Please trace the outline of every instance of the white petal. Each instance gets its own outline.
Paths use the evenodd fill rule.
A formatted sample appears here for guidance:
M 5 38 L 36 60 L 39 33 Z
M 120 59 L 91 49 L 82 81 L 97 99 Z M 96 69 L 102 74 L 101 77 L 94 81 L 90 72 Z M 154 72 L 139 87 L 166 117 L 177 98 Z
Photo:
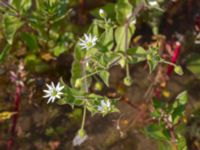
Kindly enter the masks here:
M 104 100 L 102 100 L 101 103 L 102 106 L 105 106 L 106 104 Z
M 88 34 L 84 34 L 85 40 L 86 41 L 90 38 L 86 35 Z
M 52 102 L 54 102 L 56 98 L 57 97 L 52 97 Z
M 111 107 L 109 106 L 111 105 L 109 101 L 107 101 L 107 107 Z
M 49 90 L 43 90 L 43 92 L 48 93 L 48 94 L 52 92 Z
M 42 97 L 45 98 L 52 96 L 49 94 L 45 95 Z
M 56 88 L 57 90 L 60 86 L 60 82 L 58 82 L 56 86 Z
M 102 111 L 103 107 L 102 109 L 102 106 L 98 106 L 97 110 L 98 109 L 100 111 Z
M 47 102 L 48 105 L 51 101 L 53 99 L 51 98 L 53 97 L 50 97 Z
M 86 135 L 83 137 L 81 137 L 77 134 L 74 138 L 72 142 L 73 144 L 73 146 L 78 146 L 85 142 L 88 138 L 88 136 Z
M 51 85 L 54 90 L 55 88 L 55 86 L 53 82 L 51 82 Z
M 85 46 L 87 44 L 83 43 L 79 43 L 80 46 Z
M 56 98 L 60 99 L 61 97 L 58 95 L 56 95 Z
M 85 40 L 81 39 L 79 40 L 83 43 L 85 43 Z
M 59 87 L 59 91 L 60 91 L 65 88 L 63 87 L 65 86 L 60 86 L 62 87 Z
M 62 92 L 58 92 L 57 95 L 62 95 L 63 93 Z

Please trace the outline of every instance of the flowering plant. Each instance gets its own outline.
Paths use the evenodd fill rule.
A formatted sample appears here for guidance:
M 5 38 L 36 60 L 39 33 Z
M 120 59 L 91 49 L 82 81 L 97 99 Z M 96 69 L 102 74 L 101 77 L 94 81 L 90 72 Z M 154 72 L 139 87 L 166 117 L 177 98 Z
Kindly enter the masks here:
M 43 91 L 43 97 L 45 104 L 52 105 L 56 103 L 59 105 L 68 105 L 72 108 L 81 108 L 82 121 L 79 129 L 72 142 L 74 146 L 80 145 L 89 138 L 87 131 L 86 125 L 87 116 L 91 114 L 91 116 L 98 114 L 102 115 L 103 117 L 112 113 L 120 113 L 119 102 L 125 103 L 137 110 L 144 122 L 148 120 L 146 125 L 143 130 L 146 135 L 157 140 L 160 150 L 186 150 L 186 142 L 183 131 L 185 129 L 186 117 L 185 109 L 188 101 L 188 96 L 186 91 L 180 93 L 172 102 L 163 100 L 163 96 L 168 99 L 169 93 L 164 91 L 167 86 L 167 82 L 173 72 L 180 76 L 184 74 L 181 66 L 177 62 L 182 44 L 182 40 L 175 40 L 169 44 L 165 38 L 159 34 L 159 28 L 161 25 L 161 17 L 165 11 L 165 7 L 161 7 L 167 2 L 163 0 L 117 0 L 104 6 L 96 8 L 88 13 L 83 11 L 85 1 L 49 0 L 9 0 L 0 2 L 1 22 L 5 39 L 2 43 L 5 45 L 0 54 L 0 64 L 4 60 L 9 52 L 13 52 L 14 49 L 21 50 L 19 56 L 16 57 L 22 58 L 26 69 L 33 73 L 43 73 L 51 69 L 49 65 L 56 66 L 60 59 L 66 59 L 65 54 L 73 55 L 72 66 L 69 62 L 70 70 L 70 78 L 66 82 L 65 73 L 57 82 L 48 81 Z M 137 84 L 137 78 L 134 78 L 133 67 L 144 65 L 143 73 L 147 75 L 150 82 L 149 86 L 146 92 L 142 93 L 144 100 L 139 104 L 133 104 L 124 94 L 125 89 L 133 87 Z M 29 81 L 25 80 L 24 68 L 16 74 L 11 72 L 12 78 L 16 84 L 16 104 L 15 111 L 19 111 L 20 97 L 23 92 L 22 88 L 26 87 Z M 7 112 L 5 113 L 0 113 L 0 121 L 5 120 L 14 115 L 12 131 L 14 136 L 17 117 L 18 112 Z M 199 64 L 199 59 L 190 59 L 187 67 L 199 79 L 199 66 L 194 64 Z M 110 82 L 113 76 L 118 75 L 111 71 L 116 67 L 124 73 L 119 82 L 123 84 L 122 86 L 114 85 Z M 152 39 L 147 36 L 148 40 L 143 41 L 143 37 L 137 33 L 144 31 L 145 27 L 138 28 L 141 22 L 148 25 Z M 85 14 L 87 14 L 89 19 L 85 20 Z M 89 25 L 84 28 L 86 24 L 85 22 L 89 22 Z M 132 93 L 137 94 L 133 89 Z M 118 125 L 117 130 L 121 131 Z M 143 84 L 139 82 L 139 87 Z M 62 60 L 59 64 L 63 64 Z M 76 3 L 81 4 L 76 6 Z M 62 69 L 63 72 L 67 71 Z
M 105 87 L 109 88 L 109 80 L 110 74 L 109 70 L 114 66 L 120 65 L 124 69 L 127 71 L 123 81 L 126 86 L 131 86 L 134 81 L 130 74 L 130 65 L 146 61 L 149 67 L 149 72 L 152 73 L 156 69 L 159 64 L 166 64 L 175 67 L 175 72 L 180 75 L 183 75 L 181 67 L 162 58 L 159 53 L 159 46 L 150 46 L 146 49 L 140 46 L 131 46 L 130 43 L 133 34 L 134 34 L 136 26 L 135 26 L 138 14 L 143 8 L 148 7 L 148 3 L 152 7 L 157 7 L 158 5 L 157 1 L 146 3 L 141 3 L 137 5 L 136 9 L 134 9 L 131 3 L 127 0 L 117 0 L 119 1 L 114 5 L 116 18 L 113 19 L 109 18 L 109 14 L 103 9 L 99 9 L 99 18 L 94 20 L 86 33 L 78 41 L 75 47 L 74 54 L 74 60 L 71 71 L 71 86 L 67 85 L 61 80 L 55 88 L 53 85 L 46 91 L 47 95 L 44 97 L 49 97 L 49 101 L 53 101 L 58 98 L 57 102 L 62 105 L 64 104 L 68 104 L 72 106 L 83 106 L 83 114 L 82 125 L 73 141 L 74 145 L 79 145 L 87 139 L 87 135 L 84 127 L 87 109 L 93 115 L 100 112 L 103 116 L 109 113 L 118 112 L 116 105 L 120 98 L 121 97 L 115 97 L 103 96 L 91 91 L 90 88 L 97 77 L 101 80 Z M 62 98 L 60 98 L 61 92 L 62 94 Z M 61 87 L 57 86 L 61 84 Z

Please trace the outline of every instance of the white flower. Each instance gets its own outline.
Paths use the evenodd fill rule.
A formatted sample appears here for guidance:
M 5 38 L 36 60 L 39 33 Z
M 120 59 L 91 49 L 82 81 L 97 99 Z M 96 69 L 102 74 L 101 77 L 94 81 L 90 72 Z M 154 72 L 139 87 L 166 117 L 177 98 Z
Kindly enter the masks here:
M 60 96 L 64 93 L 61 92 L 64 87 L 65 86 L 60 86 L 60 82 L 58 82 L 56 86 L 55 86 L 53 82 L 50 83 L 52 84 L 46 84 L 46 85 L 48 89 L 46 90 L 42 90 L 44 91 L 46 95 L 42 97 L 47 98 L 48 98 L 47 104 L 51 102 L 53 103 L 57 97 L 57 99 L 59 99 L 62 97 Z
M 158 6 L 158 2 L 155 0 L 149 0 L 148 2 L 150 6 L 154 7 Z
M 105 113 L 106 113 L 111 110 L 111 104 L 109 100 L 105 101 L 106 100 L 101 100 L 101 105 L 97 107 L 99 108 L 97 108 L 100 112 Z
M 102 10 L 101 8 L 99 11 L 99 14 L 103 14 L 104 12 L 103 8 Z
M 87 49 L 87 50 L 95 46 L 96 44 L 97 39 L 96 36 L 92 36 L 91 34 L 86 35 L 88 34 L 84 34 L 84 40 L 82 39 L 80 39 L 80 43 L 79 44 L 82 48 L 83 49 Z
M 104 10 L 102 9 L 100 9 L 99 12 L 100 17 L 105 18 L 106 18 L 106 14 Z
M 78 134 L 75 136 L 72 142 L 73 142 L 73 146 L 78 146 L 85 142 L 88 138 L 88 136 L 83 130 L 81 134 L 81 130 L 79 130 Z

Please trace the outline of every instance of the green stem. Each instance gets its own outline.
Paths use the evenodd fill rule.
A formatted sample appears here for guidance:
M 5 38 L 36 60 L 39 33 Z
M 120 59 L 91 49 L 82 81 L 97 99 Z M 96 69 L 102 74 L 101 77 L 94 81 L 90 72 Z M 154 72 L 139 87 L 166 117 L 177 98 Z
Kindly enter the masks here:
M 176 64 L 166 61 L 162 59 L 161 61 L 160 59 L 160 63 L 163 63 L 174 66 L 175 68 L 176 66 Z
M 96 71 L 92 73 L 86 75 L 79 79 L 83 80 L 89 77 L 102 71 L 103 70 L 100 70 Z
M 81 130 L 84 130 L 85 121 L 86 117 L 86 112 L 87 108 L 86 107 L 86 103 L 84 106 L 83 112 L 83 116 L 81 126 Z
M 126 63 L 126 77 L 130 77 L 129 65 L 130 64 Z
M 86 116 L 87 107 L 86 106 L 87 98 L 84 104 L 83 115 L 83 117 L 81 125 L 81 130 L 85 130 L 84 129 L 85 122 Z M 86 67 L 85 60 L 83 60 L 82 65 L 82 75 L 83 77 L 87 76 L 86 71 Z M 83 85 L 84 83 L 84 89 L 86 93 L 90 92 L 88 90 L 87 78 L 82 79 L 84 80 Z

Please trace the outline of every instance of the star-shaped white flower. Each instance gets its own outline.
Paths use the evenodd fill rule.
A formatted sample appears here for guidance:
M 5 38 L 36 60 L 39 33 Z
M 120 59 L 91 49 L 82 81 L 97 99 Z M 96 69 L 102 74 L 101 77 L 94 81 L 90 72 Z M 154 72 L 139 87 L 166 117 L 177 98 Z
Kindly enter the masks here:
M 60 86 L 60 82 L 58 82 L 56 86 L 55 86 L 53 82 L 50 83 L 52 84 L 46 84 L 46 85 L 48 89 L 46 90 L 42 90 L 44 91 L 46 95 L 42 97 L 47 98 L 48 98 L 47 104 L 51 102 L 53 103 L 55 100 L 56 99 L 60 99 L 62 94 L 64 93 L 61 92 L 64 87 L 65 86 Z
M 97 37 L 96 36 L 92 36 L 91 34 L 86 35 L 88 34 L 84 34 L 84 39 L 80 39 L 80 43 L 78 44 L 83 48 L 81 49 L 86 49 L 87 50 L 95 46 L 96 45 Z
M 100 112 L 105 113 L 106 113 L 111 110 L 111 104 L 109 100 L 105 101 L 106 100 L 101 100 L 101 105 L 97 107 L 99 108 L 97 108 Z

